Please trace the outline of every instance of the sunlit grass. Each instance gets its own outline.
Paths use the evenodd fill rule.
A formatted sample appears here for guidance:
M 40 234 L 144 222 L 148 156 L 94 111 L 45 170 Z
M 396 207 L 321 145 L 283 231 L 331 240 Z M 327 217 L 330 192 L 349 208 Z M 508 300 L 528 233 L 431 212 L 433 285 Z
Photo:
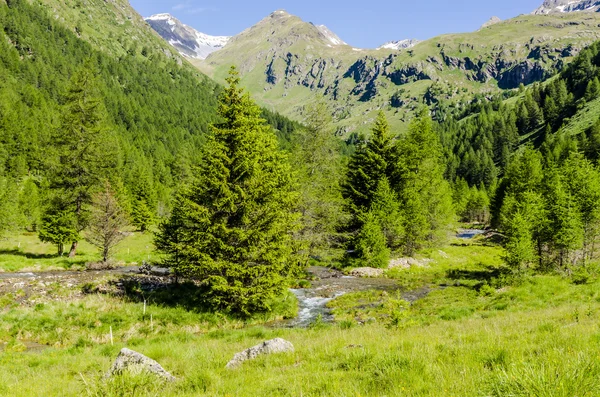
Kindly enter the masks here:
M 84 240 L 80 242 L 76 258 L 68 258 L 68 252 L 61 257 L 57 257 L 57 250 L 54 245 L 41 242 L 35 233 L 27 233 L 0 239 L 0 271 L 34 271 L 80 269 L 88 262 L 98 262 L 101 258 L 98 249 L 90 245 Z M 116 249 L 113 260 L 117 263 L 125 264 L 140 263 L 144 260 L 150 261 L 158 259 L 158 255 L 154 252 L 153 237 L 152 233 L 142 233 L 136 232 L 124 239 Z

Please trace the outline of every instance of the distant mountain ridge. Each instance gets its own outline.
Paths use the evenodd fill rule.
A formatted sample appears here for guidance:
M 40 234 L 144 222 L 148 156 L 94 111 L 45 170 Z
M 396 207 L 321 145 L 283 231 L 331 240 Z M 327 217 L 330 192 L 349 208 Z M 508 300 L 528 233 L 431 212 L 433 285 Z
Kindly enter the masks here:
M 184 24 L 176 18 L 168 13 L 158 14 L 145 18 L 146 22 L 158 33 L 184 56 L 196 59 L 204 59 L 213 52 L 223 48 L 232 37 L 226 36 L 211 36 L 198 31 L 191 27 Z
M 319 94 L 330 103 L 338 135 L 348 137 L 352 132 L 363 132 L 381 109 L 388 115 L 390 124 L 403 128 L 422 105 L 461 108 L 476 95 L 488 97 L 501 91 L 544 80 L 553 75 L 584 48 L 600 38 L 600 13 L 570 12 L 576 9 L 591 10 L 592 3 L 582 2 L 562 4 L 557 1 L 546 1 L 539 11 L 546 11 L 550 15 L 524 15 L 504 21 L 492 17 L 478 32 L 442 35 L 425 41 L 403 40 L 387 43 L 376 49 L 353 48 L 324 26 L 307 22 L 282 10 L 275 11 L 251 27 L 230 38 L 225 45 L 204 59 L 190 59 L 194 65 L 218 82 L 224 82 L 231 65 L 238 67 L 243 84 L 259 104 L 298 121 L 304 120 L 305 107 Z M 168 24 L 166 29 L 169 33 L 174 27 Z M 560 12 L 549 12 L 558 6 Z
M 563 13 L 583 11 L 588 12 L 596 12 L 600 11 L 600 0 L 546 0 L 541 6 L 532 13 L 535 14 L 542 14 Z

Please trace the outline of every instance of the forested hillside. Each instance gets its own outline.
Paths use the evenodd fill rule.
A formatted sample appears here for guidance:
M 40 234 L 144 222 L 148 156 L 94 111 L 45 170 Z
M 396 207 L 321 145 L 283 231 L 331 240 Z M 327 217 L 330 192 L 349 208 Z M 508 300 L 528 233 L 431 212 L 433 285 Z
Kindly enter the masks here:
M 543 83 L 521 88 L 518 97 L 504 101 L 500 98 L 471 107 L 474 112 L 459 119 L 448 117 L 438 125 L 447 156 L 446 177 L 455 183 L 455 200 L 459 214 L 466 220 L 491 220 L 493 225 L 507 234 L 508 262 L 518 267 L 534 264 L 540 269 L 589 261 L 595 258 L 595 248 L 600 234 L 598 228 L 600 217 L 600 174 L 598 167 L 600 148 L 600 116 L 597 111 L 598 99 L 600 95 L 600 43 L 595 43 L 581 52 L 563 72 Z
M 150 37 L 138 41 L 154 44 L 132 46 L 125 36 L 121 42 L 115 38 L 111 47 L 102 46 L 103 41 L 87 42 L 77 28 L 71 29 L 47 13 L 45 7 L 22 0 L 12 0 L 0 6 L 0 73 L 4 77 L 0 83 L 0 175 L 3 186 L 4 210 L 12 216 L 3 218 L 1 229 L 20 227 L 36 227 L 37 220 L 26 214 L 25 206 L 37 207 L 45 192 L 46 174 L 57 160 L 57 135 L 70 79 L 79 69 L 89 69 L 96 80 L 95 97 L 102 103 L 101 124 L 114 148 L 113 156 L 114 162 L 110 174 L 114 184 L 121 185 L 134 212 L 140 205 L 148 218 L 166 214 L 170 200 L 170 188 L 188 178 L 211 123 L 216 121 L 216 101 L 220 87 L 172 54 L 147 26 L 137 33 Z M 283 140 L 296 125 L 275 114 L 265 111 L 264 115 L 278 130 Z M 83 10 L 91 14 L 101 9 L 97 7 Z M 106 25 L 96 25 L 97 32 L 101 32 Z M 37 202 L 25 204 L 29 199 Z

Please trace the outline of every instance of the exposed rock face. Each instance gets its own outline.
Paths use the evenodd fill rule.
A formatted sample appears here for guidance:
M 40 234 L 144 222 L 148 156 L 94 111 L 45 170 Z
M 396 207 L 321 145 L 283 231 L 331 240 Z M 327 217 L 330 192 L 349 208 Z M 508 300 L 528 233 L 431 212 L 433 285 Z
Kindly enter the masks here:
M 531 60 L 527 60 L 501 73 L 498 80 L 498 86 L 501 88 L 515 88 L 522 84 L 527 85 L 545 79 L 550 73 L 542 67 L 539 63 L 532 62 Z
M 351 276 L 362 278 L 372 278 L 383 277 L 384 274 L 384 270 L 382 269 L 373 268 L 369 267 L 363 267 L 361 268 L 357 268 L 352 270 L 350 273 Z
M 247 360 L 251 360 L 263 354 L 268 354 L 292 352 L 294 351 L 294 347 L 291 342 L 285 340 L 280 338 L 266 341 L 262 343 L 236 354 L 232 360 L 226 365 L 226 368 L 233 369 L 237 367 Z
M 600 11 L 600 0 L 546 0 L 541 7 L 534 11 L 533 14 L 540 14 L 561 13 L 582 11 L 591 12 L 596 12 Z
M 336 134 L 346 138 L 352 131 L 364 132 L 375 110 L 382 110 L 397 123 L 410 120 L 412 112 L 423 102 L 434 104 L 443 100 L 450 102 L 461 100 L 469 91 L 489 94 L 542 80 L 562 69 L 566 57 L 576 56 L 579 50 L 600 38 L 600 15 L 522 16 L 498 23 L 499 18 L 492 18 L 482 32 L 438 36 L 412 47 L 414 41 L 402 41 L 383 46 L 378 50 L 358 49 L 347 45 L 326 28 L 308 23 L 283 11 L 278 11 L 231 39 L 223 49 L 211 54 L 199 67 L 214 78 L 222 78 L 232 64 L 237 66 L 243 83 L 251 87 L 251 93 L 259 103 L 268 105 L 292 119 L 301 120 L 305 117 L 304 109 L 315 93 L 324 96 L 334 112 Z M 430 90 L 433 85 L 448 87 L 444 90 Z
M 148 372 L 168 381 L 175 381 L 176 379 L 159 364 L 155 361 L 139 353 L 124 347 L 120 352 L 108 373 L 107 373 L 106 377 L 110 377 L 121 373 L 126 370 L 136 374 L 143 372 Z

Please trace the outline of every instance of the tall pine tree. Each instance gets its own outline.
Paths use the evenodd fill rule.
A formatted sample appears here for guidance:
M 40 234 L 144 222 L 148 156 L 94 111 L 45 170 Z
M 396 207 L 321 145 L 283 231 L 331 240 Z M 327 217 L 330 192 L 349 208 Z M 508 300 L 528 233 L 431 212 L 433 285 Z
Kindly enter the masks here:
M 197 176 L 191 187 L 180 193 L 177 199 L 178 209 L 168 221 L 161 226 L 157 239 L 160 249 L 170 257 L 176 254 L 178 258 L 170 258 L 168 262 L 177 274 L 199 280 L 206 287 L 205 302 L 210 307 L 243 315 L 269 310 L 271 301 L 286 290 L 287 279 L 296 269 L 292 236 L 299 222 L 295 207 L 298 197 L 287 157 L 279 151 L 275 134 L 260 116 L 261 112 L 239 85 L 238 74 L 233 67 L 227 80 L 229 85 L 220 97 L 219 113 L 224 121 L 212 127 L 212 135 L 206 145 Z

